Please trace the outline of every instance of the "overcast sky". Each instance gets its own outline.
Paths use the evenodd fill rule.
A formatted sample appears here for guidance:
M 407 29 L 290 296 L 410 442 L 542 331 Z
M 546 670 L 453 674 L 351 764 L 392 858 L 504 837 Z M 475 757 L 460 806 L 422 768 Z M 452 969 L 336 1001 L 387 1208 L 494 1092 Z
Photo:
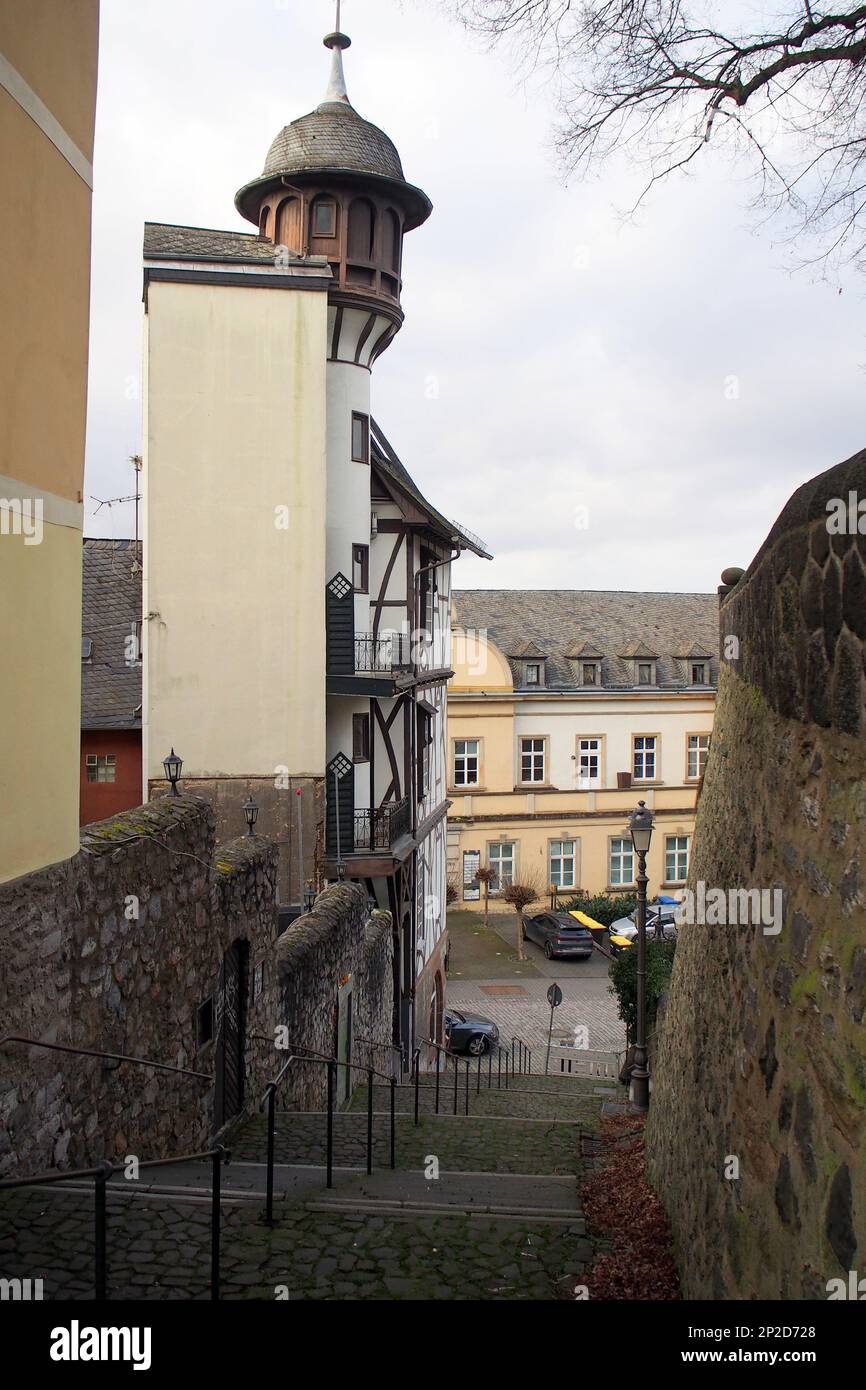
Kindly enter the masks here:
M 610 165 L 595 182 L 564 184 L 551 150 L 553 112 L 544 83 L 520 84 L 506 54 L 487 52 L 446 18 L 437 0 L 344 0 L 343 27 L 354 40 L 345 60 L 348 90 L 357 111 L 386 130 L 401 152 L 406 177 L 426 190 L 435 206 L 428 224 L 408 236 L 404 257 L 404 328 L 374 370 L 374 414 L 430 502 L 486 539 L 496 558 L 491 564 L 467 555 L 454 570 L 458 587 L 712 590 L 726 565 L 747 565 L 780 509 L 796 486 L 864 446 L 864 279 L 853 274 L 831 284 L 790 268 L 789 253 L 753 221 L 742 173 L 714 155 L 696 162 L 690 175 L 662 185 L 633 221 L 622 220 L 641 184 L 634 169 Z M 321 38 L 333 27 L 334 0 L 103 0 L 95 172 L 86 534 L 131 536 L 132 506 L 101 509 L 92 501 L 134 492 L 130 455 L 140 452 L 141 244 L 144 220 L 250 231 L 232 207 L 235 191 L 260 172 L 270 142 L 283 125 L 313 108 L 323 95 L 330 60 Z

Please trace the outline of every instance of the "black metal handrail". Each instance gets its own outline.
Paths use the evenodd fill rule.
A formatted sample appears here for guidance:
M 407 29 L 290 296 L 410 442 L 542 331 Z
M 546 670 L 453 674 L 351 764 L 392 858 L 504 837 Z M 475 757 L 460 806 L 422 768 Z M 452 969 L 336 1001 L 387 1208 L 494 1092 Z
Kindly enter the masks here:
M 275 1146 L 276 1090 L 294 1062 L 309 1062 L 327 1065 L 326 1188 L 333 1188 L 333 1122 L 337 1067 L 348 1068 L 350 1079 L 352 1070 L 365 1072 L 367 1079 L 367 1174 L 372 1174 L 373 1126 L 373 1077 L 378 1076 L 390 1085 L 390 1168 L 396 1169 L 396 1079 L 373 1067 L 339 1060 L 336 1056 L 320 1053 L 314 1049 L 300 1047 L 298 1051 L 292 1053 L 276 1077 L 266 1086 L 259 1109 L 267 1108 L 267 1127 L 266 1204 L 264 1222 L 274 1225 L 273 1212 Z
M 354 668 L 356 673 L 388 673 L 409 668 L 411 664 L 410 638 L 406 633 L 391 633 L 380 636 L 370 634 L 354 634 Z
M 405 797 L 397 801 L 377 808 L 363 808 L 354 810 L 354 825 L 353 840 L 355 849 L 390 849 L 393 844 L 409 831 L 409 799 Z
M 92 1179 L 94 1183 L 94 1297 L 96 1301 L 107 1301 L 107 1229 L 106 1190 L 108 1182 L 117 1170 L 114 1164 L 106 1160 L 94 1167 L 84 1169 L 56 1170 L 27 1177 L 0 1180 L 0 1191 L 57 1184 L 83 1179 Z M 221 1207 L 220 1163 L 229 1161 L 229 1152 L 220 1144 L 211 1149 L 196 1153 L 161 1159 L 138 1161 L 138 1171 L 164 1166 L 208 1159 L 212 1159 L 211 1279 L 211 1300 L 218 1300 L 220 1295 L 220 1241 Z
M 10 1043 L 15 1043 L 77 1055 L 97 1057 L 121 1063 L 129 1063 L 206 1080 L 212 1084 L 216 1082 L 213 1075 L 186 1068 L 179 1067 L 129 1055 L 42 1041 L 34 1038 L 16 1035 L 4 1035 L 0 1040 L 0 1047 Z

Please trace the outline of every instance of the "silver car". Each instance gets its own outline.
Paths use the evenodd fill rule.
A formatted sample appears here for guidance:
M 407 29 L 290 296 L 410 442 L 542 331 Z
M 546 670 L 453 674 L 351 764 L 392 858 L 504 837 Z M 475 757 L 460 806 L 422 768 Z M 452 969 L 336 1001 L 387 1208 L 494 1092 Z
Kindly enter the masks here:
M 659 907 L 648 906 L 646 920 L 646 936 L 649 941 L 657 936 L 657 925 L 660 924 L 664 940 L 676 940 L 677 930 L 675 917 L 676 907 L 671 905 Z M 619 936 L 633 941 L 637 935 L 637 908 L 633 913 L 610 924 L 608 931 L 611 936 Z

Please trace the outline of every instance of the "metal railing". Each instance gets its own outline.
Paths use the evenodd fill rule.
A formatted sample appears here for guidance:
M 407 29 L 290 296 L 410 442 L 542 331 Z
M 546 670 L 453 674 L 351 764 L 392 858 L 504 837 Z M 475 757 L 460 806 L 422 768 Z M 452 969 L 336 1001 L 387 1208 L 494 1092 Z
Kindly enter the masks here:
M 411 653 L 409 634 L 397 633 L 390 633 L 383 636 L 374 636 L 370 634 L 354 634 L 354 668 L 356 673 L 390 673 L 394 671 L 405 670 L 411 668 Z
M 405 797 L 398 801 L 378 808 L 355 809 L 354 814 L 354 833 L 353 837 L 355 849 L 390 849 L 393 844 L 410 830 L 409 799 Z
M 0 1047 L 10 1043 L 21 1044 L 48 1050 L 58 1051 L 75 1055 L 96 1057 L 119 1063 L 129 1063 L 157 1070 L 175 1073 L 205 1080 L 215 1085 L 215 1078 L 211 1074 L 129 1055 L 56 1043 L 51 1043 L 29 1037 L 16 1035 L 4 1035 L 0 1040 Z
M 453 1089 L 452 1114 L 459 1114 L 459 1088 L 460 1062 L 463 1061 L 463 1107 L 465 1116 L 470 1114 L 470 1080 L 471 1060 L 458 1055 L 433 1039 L 417 1037 L 411 1072 L 414 1088 L 414 1124 L 419 1124 L 420 1094 L 420 1057 L 423 1046 L 432 1047 L 436 1053 L 434 1114 L 439 1115 L 442 1077 L 442 1058 L 444 1054 L 446 1078 L 449 1060 L 453 1062 Z M 509 1077 L 513 1083 L 514 1076 L 532 1074 L 532 1053 L 520 1037 L 512 1037 L 510 1049 L 501 1045 L 496 1048 L 497 1069 L 495 1087 L 493 1081 L 493 1048 L 487 1048 L 487 1089 L 503 1089 L 503 1076 L 505 1090 L 509 1090 Z M 476 1054 L 475 1092 L 480 1095 L 482 1081 L 482 1053 Z
M 367 1078 L 367 1139 L 366 1170 L 369 1176 L 373 1170 L 373 1077 L 378 1076 L 390 1086 L 390 1168 L 396 1169 L 396 1077 L 388 1075 L 371 1066 L 342 1061 L 332 1055 L 322 1054 L 310 1049 L 302 1049 L 291 1054 L 278 1074 L 266 1087 L 259 1110 L 267 1109 L 266 1206 L 264 1220 L 267 1224 L 273 1224 L 276 1106 L 276 1091 L 294 1062 L 307 1062 L 327 1066 L 326 1154 L 325 1163 L 327 1189 L 333 1188 L 333 1156 L 334 1102 L 336 1087 L 337 1069 L 341 1067 L 348 1070 L 350 1078 L 353 1071 L 363 1072 Z
M 107 1301 L 107 1239 L 108 1233 L 106 1191 L 108 1182 L 117 1170 L 111 1162 L 107 1160 L 92 1168 L 47 1172 L 24 1178 L 0 1180 L 0 1191 L 73 1182 L 82 1179 L 92 1179 L 94 1183 L 94 1297 L 96 1301 Z M 211 1237 L 211 1300 L 218 1300 L 220 1295 L 220 1249 L 221 1201 L 220 1164 L 229 1161 L 229 1153 L 223 1146 L 219 1145 L 211 1149 L 196 1153 L 163 1159 L 138 1162 L 138 1171 L 175 1164 L 212 1159 Z

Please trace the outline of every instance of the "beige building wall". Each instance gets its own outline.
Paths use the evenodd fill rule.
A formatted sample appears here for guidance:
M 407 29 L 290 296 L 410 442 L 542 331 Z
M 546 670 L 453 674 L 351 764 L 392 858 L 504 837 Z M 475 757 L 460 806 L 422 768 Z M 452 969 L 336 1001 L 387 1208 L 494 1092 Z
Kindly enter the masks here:
M 495 645 L 481 636 L 467 637 L 455 632 L 454 676 L 448 695 L 449 800 L 448 841 L 449 875 L 459 888 L 457 906 L 482 911 L 483 901 L 463 898 L 463 851 L 479 852 L 482 865 L 490 861 L 490 846 L 505 841 L 514 844 L 514 876 L 533 876 L 548 885 L 551 841 L 574 841 L 574 883 L 591 894 L 618 887 L 610 883 L 610 840 L 628 836 L 627 819 L 642 798 L 657 818 L 648 863 L 651 892 L 677 889 L 683 880 L 666 876 L 666 837 L 693 837 L 698 780 L 687 776 L 687 735 L 711 733 L 715 695 L 709 692 L 628 697 L 603 694 L 570 698 L 550 692 L 514 693 L 509 663 Z M 655 733 L 659 758 L 657 779 L 622 790 L 617 788 L 617 774 L 632 768 L 632 737 Z M 521 785 L 519 737 L 544 738 L 546 778 L 542 784 Z M 600 739 L 601 766 L 598 786 L 580 790 L 577 779 L 578 739 L 589 736 Z M 463 740 L 478 741 L 478 786 L 454 785 L 454 743 Z M 491 909 L 512 910 L 494 893 L 490 899 Z
M 325 430 L 326 296 L 320 292 L 185 283 L 150 282 L 145 357 L 146 393 L 144 597 L 145 630 L 144 756 L 146 779 L 163 778 L 162 760 L 173 746 L 184 761 L 184 779 L 274 778 L 282 768 L 295 777 L 322 777 L 325 763 Z
M 0 199 L 0 403 L 0 648 L 4 653 L 0 686 L 0 882 L 73 856 L 78 850 L 82 505 L 88 350 L 92 165 L 98 46 L 99 0 L 6 0 L 0 7 L 0 168 L 3 172 L 3 195 Z

